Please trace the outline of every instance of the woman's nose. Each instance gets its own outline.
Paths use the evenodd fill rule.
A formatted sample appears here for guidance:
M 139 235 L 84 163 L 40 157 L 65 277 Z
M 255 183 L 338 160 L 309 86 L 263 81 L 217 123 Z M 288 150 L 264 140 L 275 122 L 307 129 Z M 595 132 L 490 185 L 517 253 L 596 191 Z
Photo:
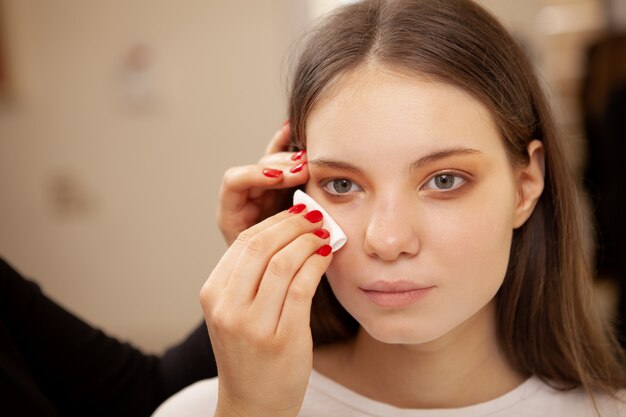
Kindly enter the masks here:
M 416 256 L 420 249 L 420 243 L 416 228 L 416 210 L 405 203 L 398 201 L 389 200 L 378 204 L 373 208 L 366 230 L 364 241 L 364 250 L 370 256 L 374 256 L 386 261 L 393 261 L 402 256 Z

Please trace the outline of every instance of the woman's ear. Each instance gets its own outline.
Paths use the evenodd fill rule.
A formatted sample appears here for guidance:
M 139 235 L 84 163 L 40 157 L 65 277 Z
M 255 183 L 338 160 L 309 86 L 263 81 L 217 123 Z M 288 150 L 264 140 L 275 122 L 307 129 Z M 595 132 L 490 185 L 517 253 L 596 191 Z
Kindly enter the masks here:
M 545 156 L 543 144 L 540 140 L 533 140 L 527 145 L 527 150 L 529 157 L 529 161 L 527 165 L 517 170 L 517 174 L 518 196 L 514 214 L 514 228 L 519 228 L 525 223 L 532 213 L 544 189 L 545 163 Z

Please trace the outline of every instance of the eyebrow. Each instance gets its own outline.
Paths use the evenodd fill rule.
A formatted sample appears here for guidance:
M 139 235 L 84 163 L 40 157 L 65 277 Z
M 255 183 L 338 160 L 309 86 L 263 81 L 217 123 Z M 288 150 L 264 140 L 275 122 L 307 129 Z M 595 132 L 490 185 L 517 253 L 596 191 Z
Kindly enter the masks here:
M 472 155 L 481 153 L 479 150 L 471 148 L 455 147 L 436 151 L 426 155 L 411 163 L 410 166 L 409 171 L 414 171 L 424 166 L 449 157 L 461 155 Z M 309 160 L 308 164 L 323 168 L 332 168 L 346 171 L 361 175 L 363 172 L 360 168 L 350 163 L 343 161 L 335 160 L 328 158 L 321 157 L 316 159 Z

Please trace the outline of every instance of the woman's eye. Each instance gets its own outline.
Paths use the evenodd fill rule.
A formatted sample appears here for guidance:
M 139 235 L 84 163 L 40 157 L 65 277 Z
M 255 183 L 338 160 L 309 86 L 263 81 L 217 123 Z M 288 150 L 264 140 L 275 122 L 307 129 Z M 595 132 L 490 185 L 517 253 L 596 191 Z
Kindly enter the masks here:
M 333 195 L 347 194 L 348 193 L 362 190 L 358 185 L 349 180 L 345 179 L 334 179 L 324 183 L 323 187 L 326 191 Z
M 458 188 L 460 186 L 465 183 L 465 179 L 460 176 L 449 173 L 445 173 L 441 174 L 438 174 L 432 177 L 424 187 L 428 189 L 433 189 L 443 191 L 447 191 Z

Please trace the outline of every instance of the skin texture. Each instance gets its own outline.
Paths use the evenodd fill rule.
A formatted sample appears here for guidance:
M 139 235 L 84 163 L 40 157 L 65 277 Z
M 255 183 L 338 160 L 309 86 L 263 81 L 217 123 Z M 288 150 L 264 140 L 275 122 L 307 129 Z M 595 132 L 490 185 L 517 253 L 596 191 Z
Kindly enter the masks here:
M 337 299 L 362 326 L 357 340 L 316 350 L 313 367 L 344 385 L 374 399 L 402 407 L 456 407 L 486 401 L 517 387 L 525 378 L 514 371 L 499 352 L 495 330 L 494 298 L 505 276 L 513 231 L 528 219 L 543 188 L 543 149 L 540 141 L 532 141 L 528 147 L 530 164 L 513 168 L 488 108 L 458 87 L 377 66 L 368 66 L 344 75 L 313 109 L 307 120 L 306 135 L 310 177 L 306 189 L 342 227 L 349 241 L 335 256 L 326 274 Z M 419 288 L 429 288 L 418 300 L 402 308 L 376 305 L 362 288 L 379 281 L 391 282 L 404 280 Z M 455 178 L 451 188 L 442 187 L 442 173 Z M 421 163 L 412 170 L 410 165 L 421 159 Z M 347 169 L 346 163 L 358 170 Z
M 370 398 L 403 408 L 444 408 L 461 407 L 490 400 L 518 386 L 526 377 L 515 372 L 500 352 L 495 329 L 494 298 L 505 276 L 513 230 L 528 220 L 543 189 L 543 147 L 540 141 L 529 142 L 529 165 L 512 167 L 488 110 L 460 88 L 371 64 L 340 77 L 307 118 L 307 152 L 294 159 L 294 153 L 286 152 L 290 126 L 286 123 L 275 135 L 258 164 L 228 169 L 222 183 L 218 221 L 229 248 L 204 284 L 200 297 L 216 357 L 220 378 L 216 416 L 295 417 L 300 410 L 312 367 L 343 385 Z M 314 349 L 309 324 L 312 297 L 323 273 L 327 275 L 336 297 L 362 326 L 355 340 Z M 306 191 L 321 204 L 346 232 L 349 242 L 339 251 L 324 257 L 315 252 L 328 241 L 313 234 L 322 224 L 307 221 L 305 212 L 272 214 L 275 197 L 298 184 L 306 184 Z M 361 288 L 380 282 L 400 281 L 418 288 L 427 288 L 419 299 L 405 306 L 385 307 L 375 303 Z M 267 168 L 282 171 L 271 176 L 263 174 Z M 347 192 L 345 198 L 330 195 Z

